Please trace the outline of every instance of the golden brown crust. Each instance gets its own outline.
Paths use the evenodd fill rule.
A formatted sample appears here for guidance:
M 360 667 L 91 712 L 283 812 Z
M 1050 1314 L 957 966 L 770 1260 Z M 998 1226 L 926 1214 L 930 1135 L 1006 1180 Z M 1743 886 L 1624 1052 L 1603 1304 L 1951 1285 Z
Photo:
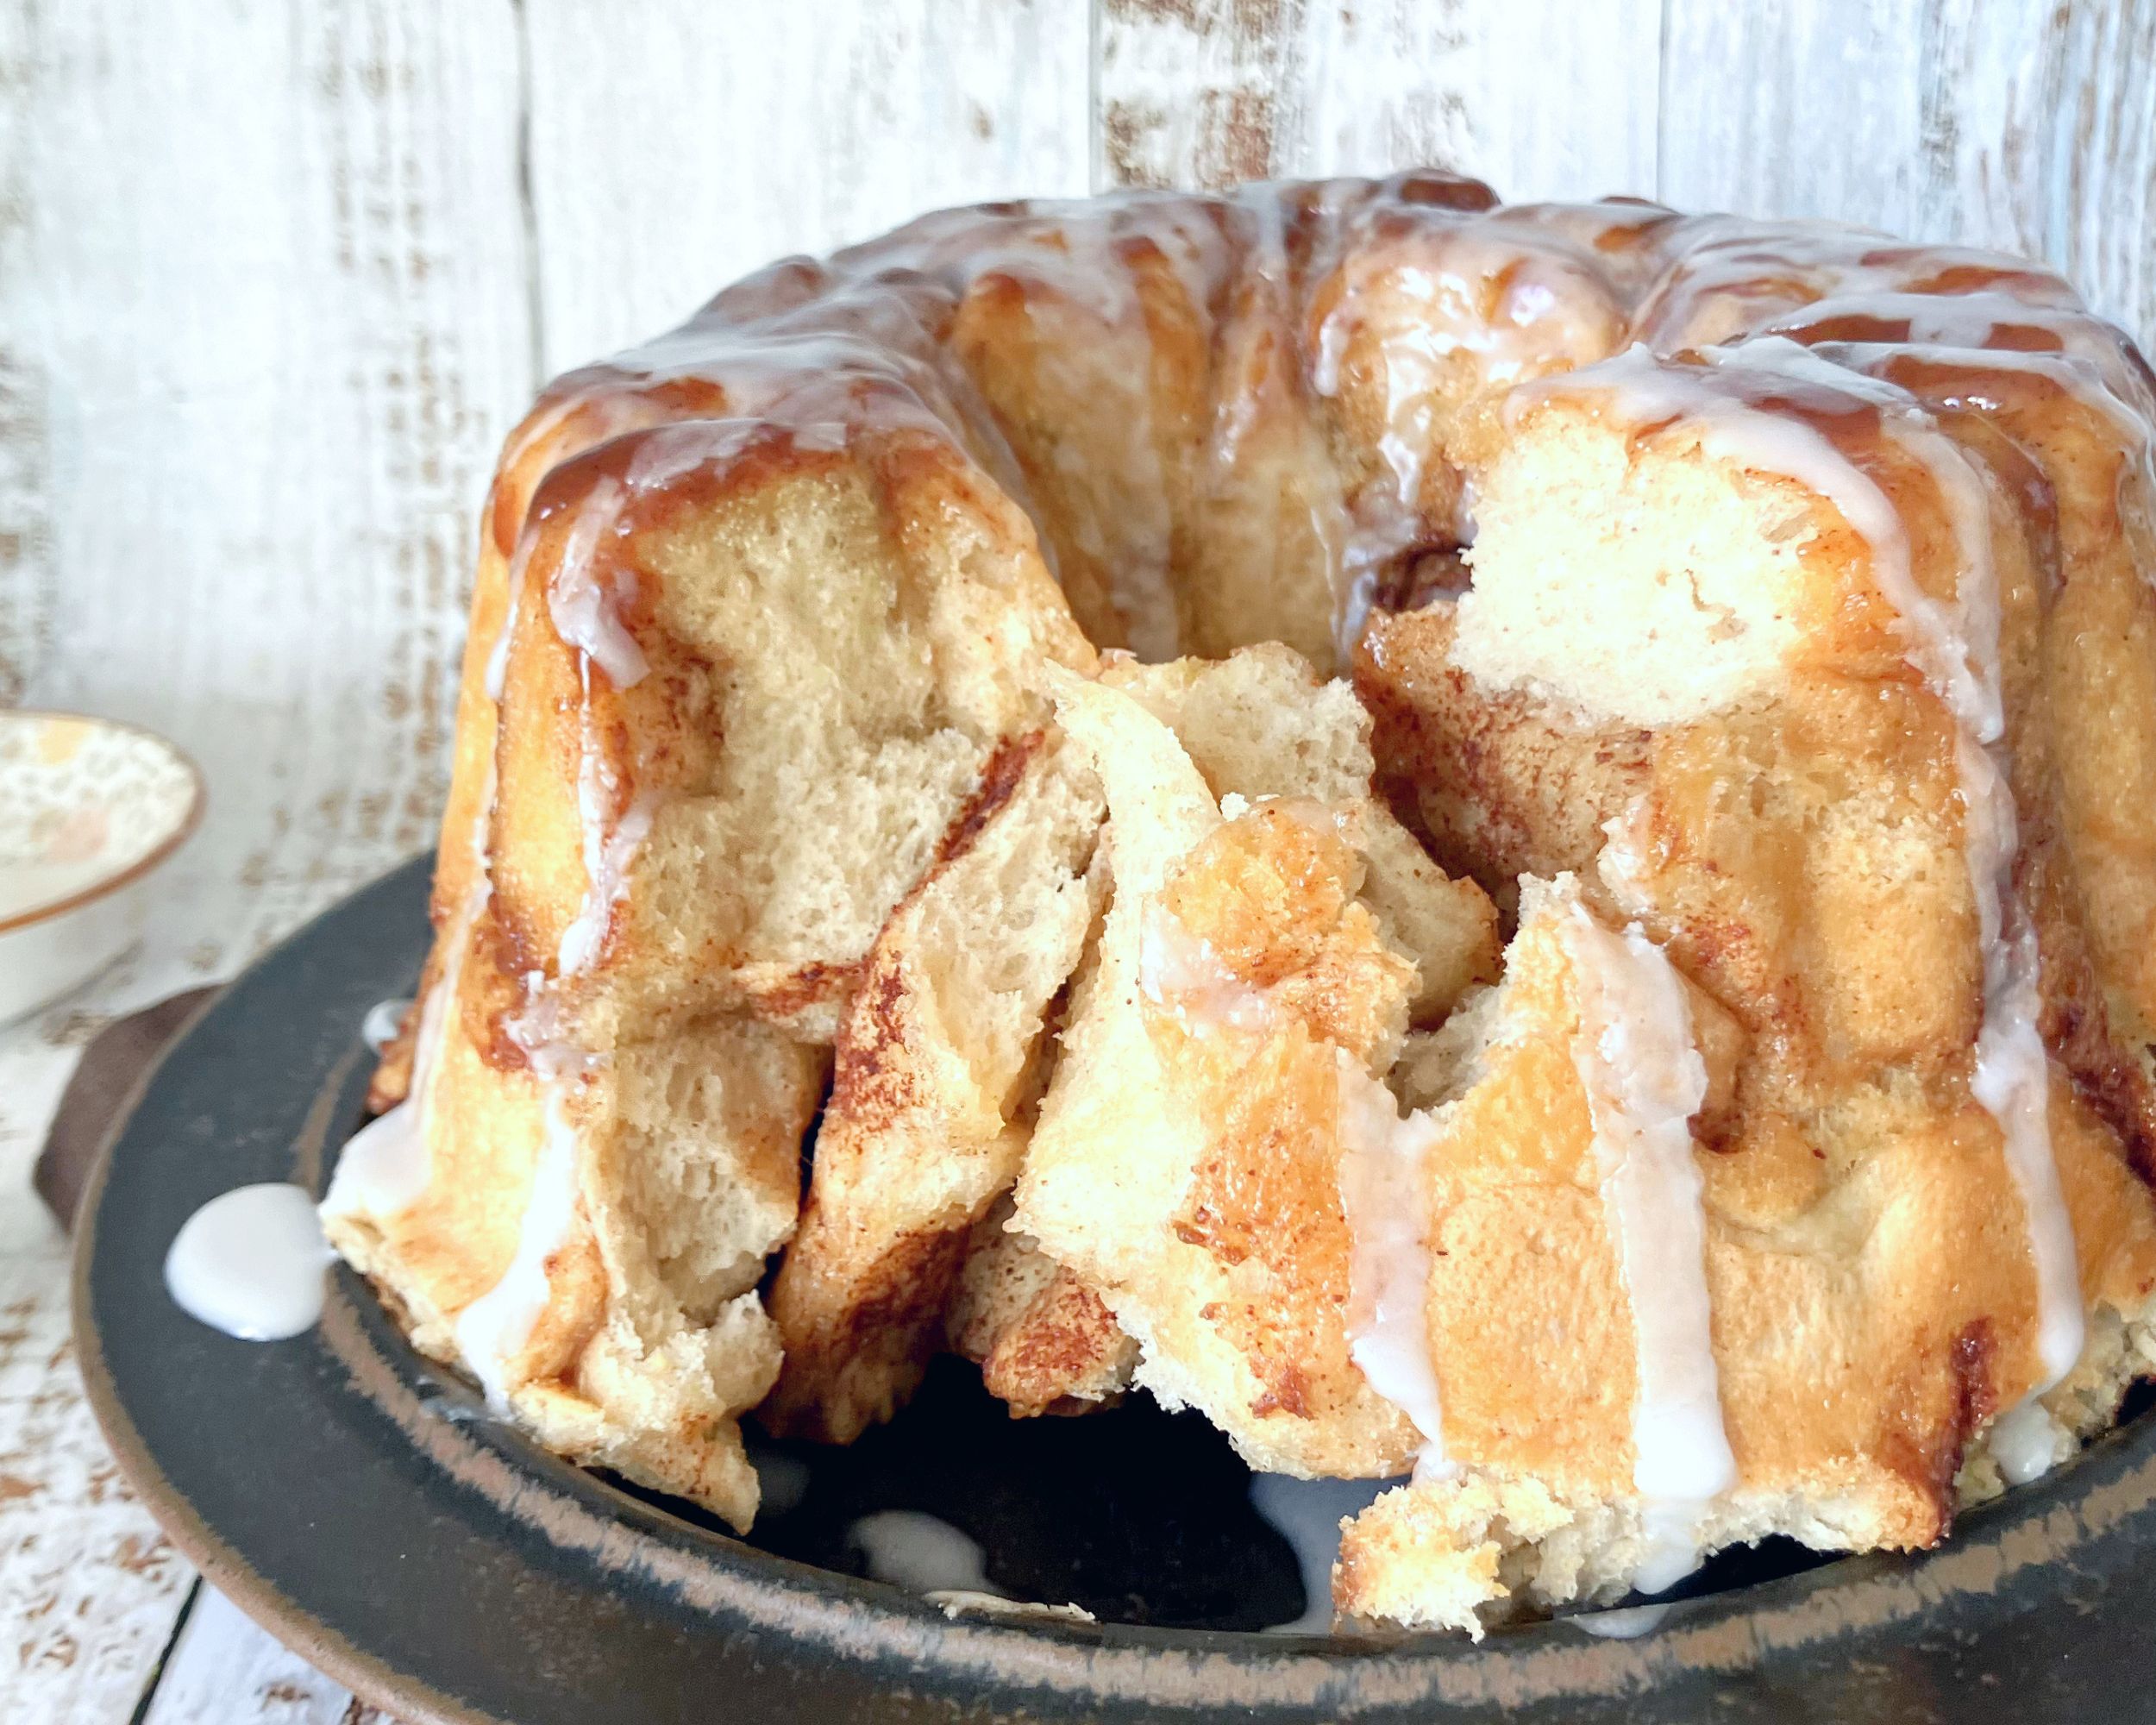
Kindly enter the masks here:
M 2001 545 L 2026 544 L 2027 573 L 2009 592 L 2009 671 L 2017 715 L 2015 790 L 2029 835 L 2031 896 L 2044 922 L 2048 1039 L 2125 1138 L 2145 1176 L 2156 1172 L 2156 593 L 2149 583 L 2148 472 L 2112 417 L 2070 379 L 2034 372 L 1998 373 L 1971 359 L 1895 354 L 1877 361 L 1880 372 L 1940 411 L 1942 424 L 2014 486 L 2019 531 L 2002 530 Z
M 542 975 L 548 1036 L 573 1038 L 601 1074 L 561 1107 L 573 1129 L 598 1148 L 594 1180 L 627 1126 L 607 1066 L 679 1059 L 728 1083 L 749 1070 L 739 1052 L 696 1051 L 759 1025 L 817 1029 L 837 1019 L 883 915 L 930 859 L 1002 736 L 1046 710 L 1025 686 L 1044 661 L 1091 662 L 1014 509 L 946 439 L 906 426 L 837 452 L 782 429 L 749 436 L 667 418 L 714 408 L 713 392 L 610 386 L 539 411 L 505 461 L 494 520 L 527 519 L 512 558 L 485 547 L 452 801 L 436 888 L 442 952 L 460 956 L 425 1115 L 435 1175 L 419 1206 L 339 1226 L 340 1243 L 411 1312 L 423 1346 L 462 1361 L 457 1318 L 509 1270 L 539 1178 L 550 1086 L 535 1070 L 531 975 Z M 593 1236 L 597 1186 L 585 1192 L 546 1263 L 546 1302 L 497 1368 L 511 1405 L 550 1442 L 706 1502 L 745 1526 L 755 1498 L 730 1417 L 763 1396 L 778 1365 L 776 1341 L 752 1291 L 695 1313 L 660 1265 L 637 1262 L 636 1226 Z M 834 944 L 805 946 L 723 875 L 717 892 L 690 888 L 698 857 L 787 840 L 787 823 L 725 787 L 761 772 L 776 798 L 828 769 L 803 758 L 789 775 L 782 752 L 798 738 L 764 693 L 749 701 L 736 652 L 761 617 L 815 593 L 815 564 L 784 565 L 785 534 L 818 517 L 854 561 L 828 597 L 863 630 L 864 651 L 834 635 L 791 662 L 811 674 L 820 650 L 864 683 L 811 737 L 888 795 L 919 849 L 868 862 Z M 736 1146 L 690 1213 L 737 1217 L 750 1275 L 791 1230 L 794 1193 L 765 1177 L 766 1163 L 790 1164 L 817 1099 L 824 1057 L 805 1045 L 750 1113 L 699 1102 L 636 1157 L 671 1160 L 702 1133 Z M 637 894 L 609 894 L 593 875 L 588 827 L 650 810 Z M 642 661 L 641 674 L 618 682 L 561 633 L 571 626 L 620 630 Z M 573 978 L 556 959 L 580 920 L 597 954 Z M 730 825 L 699 825 L 716 794 L 743 800 Z M 490 658 L 498 666 L 501 723 L 489 687 Z M 574 439 L 587 431 L 607 440 L 580 456 Z M 711 1336 L 709 1363 L 691 1359 L 698 1334 Z
M 1124 1333 L 1104 1302 L 1072 1272 L 1060 1270 L 1021 1319 L 1000 1338 L 981 1362 L 986 1388 L 1008 1405 L 1013 1418 L 1090 1412 L 1118 1398 L 1129 1381 L 1137 1355 L 1137 1345 Z
M 947 1315 L 947 1339 L 953 1351 L 981 1364 L 985 1387 L 1009 1407 L 1012 1418 L 1077 1414 L 1113 1404 L 1129 1385 L 1138 1349 L 1100 1296 L 1073 1271 L 1050 1260 L 1031 1238 L 1010 1229 L 1012 1207 L 1006 1196 L 976 1226 L 958 1288 Z
M 1391 1494 L 1342 1571 L 1362 1614 L 1391 1621 L 1473 1622 L 1522 1581 L 1523 1540 L 1546 1571 L 1595 1570 L 1631 1538 L 1625 1301 L 1582 1172 L 1560 1009 L 1475 1074 L 1463 993 L 1496 976 L 1494 914 L 1524 873 L 1579 872 L 1587 904 L 1611 924 L 1638 916 L 1694 985 L 1708 1096 L 1696 1119 L 1724 1399 L 1745 1488 L 1720 1531 L 1872 1545 L 1935 1538 L 1978 1489 L 1988 1421 L 2033 1382 L 2028 1251 L 1989 1117 L 1970 1101 L 1971 1050 L 1985 1007 L 1956 739 L 1854 523 L 1771 470 L 1742 482 L 1770 513 L 1789 602 L 1773 621 L 1725 616 L 1779 642 L 1710 715 L 1610 710 L 1472 672 L 1457 653 L 1498 492 L 1469 485 L 1524 445 L 1564 436 L 1563 409 L 1515 386 L 1649 344 L 1749 343 L 1763 331 L 1888 381 L 1896 425 L 1937 430 L 1978 476 L 2003 599 L 2002 661 L 2013 781 L 2021 815 L 2017 888 L 2041 936 L 2043 1031 L 2063 1082 L 2051 1103 L 2096 1340 L 2052 1401 L 2080 1433 L 2104 1418 L 2147 1338 L 2149 1204 L 2120 1145 L 2156 1170 L 2156 599 L 2144 432 L 2147 367 L 2053 274 L 1847 231 L 1684 216 L 1620 202 L 1496 210 L 1488 189 L 1447 175 L 931 216 L 827 263 L 777 265 L 718 297 L 683 332 L 555 385 L 509 440 L 487 506 L 423 993 L 441 997 L 385 1054 L 377 1104 L 418 1092 L 435 1176 L 402 1214 L 346 1217 L 339 1244 L 385 1286 L 423 1347 L 462 1353 L 455 1325 L 519 1257 L 552 1132 L 590 1151 L 528 1333 L 498 1364 L 519 1417 L 564 1452 L 697 1496 L 744 1524 L 754 1508 L 734 1422 L 780 1369 L 755 1270 L 793 1229 L 793 1162 L 835 1044 L 838 1075 L 775 1298 L 790 1356 L 771 1418 L 843 1438 L 901 1397 L 946 1325 L 1023 1412 L 1113 1395 L 1141 1334 L 1154 1388 L 1201 1405 L 1269 1465 L 1372 1472 L 1401 1465 L 1413 1435 L 1349 1356 L 1352 1246 L 1336 1173 L 1340 1058 L 1484 1125 L 1446 1157 L 1447 1267 L 1432 1280 L 1458 1432 L 1482 1474 L 1449 1494 Z M 1352 656 L 1383 796 L 1432 847 L 1435 866 L 1370 798 L 1359 713 L 1261 656 L 1155 669 L 1111 663 L 1099 684 L 1170 731 L 1182 765 L 1126 786 L 1094 883 L 1143 877 L 1154 909 L 1209 944 L 1223 973 L 1201 988 L 1262 998 L 1272 1020 L 1226 1055 L 1136 978 L 1136 927 L 1099 938 L 1052 1076 L 1041 1017 L 1088 940 L 1075 906 L 1089 819 L 1068 795 L 1056 837 L 995 851 L 1055 737 L 1053 668 L 1092 675 L 1097 646 L 1156 656 L 1287 640 L 1320 666 L 1350 657 L 1374 594 L 1386 616 Z M 1821 416 L 1802 389 L 1744 404 L 1822 440 L 1877 489 L 1908 537 L 1912 580 L 1950 605 L 1965 574 L 1935 461 L 1865 407 Z M 996 990 L 939 982 L 1012 944 L 992 915 L 934 922 L 990 854 L 1057 883 L 1069 944 L 1049 940 L 1001 1029 L 952 1026 Z M 982 1241 L 1045 1082 L 1052 1164 L 1119 1132 L 1138 1147 L 1059 1208 L 1047 1166 L 1020 1210 L 1055 1257 Z M 1145 1128 L 1072 1101 L 1107 1039 L 1174 1105 Z M 1645 425 L 1625 459 L 1711 466 L 1685 415 Z M 967 1287 L 1009 1270 L 993 1323 Z M 1654 630 L 1623 617 L 1648 683 Z M 655 1219 L 669 1201 L 698 1218 L 683 1239 Z M 1653 532 L 1683 524 L 1673 505 L 1639 518 Z
M 1766 1521 L 1824 1545 L 1926 1545 L 1950 1527 L 1971 1449 L 1995 1415 L 2049 1381 L 2034 1352 L 2039 1311 L 2022 1192 L 1971 1086 L 1971 1060 L 1987 996 L 1967 854 L 1976 844 L 1965 752 L 1945 702 L 1902 662 L 1878 544 L 1854 532 L 1837 501 L 1877 494 L 1891 506 L 1907 578 L 1923 594 L 1954 594 L 1971 553 L 1955 498 L 1974 495 L 2001 608 L 1999 662 L 2021 827 L 2015 879 L 2043 938 L 2045 1026 L 2083 1085 L 2115 1068 L 2087 1031 L 2090 929 L 2106 906 L 2068 888 L 2072 821 L 2059 795 L 2058 717 L 2086 687 L 2044 672 L 2049 520 L 2028 470 L 1980 424 L 1949 423 L 1959 452 L 1902 396 L 1803 394 L 1810 383 L 1765 398 L 1804 437 L 1791 461 L 1811 474 L 1858 474 L 1808 519 L 1781 515 L 1773 539 L 1791 548 L 1796 598 L 1814 617 L 1765 681 L 1702 718 L 1642 725 L 1625 710 L 1633 687 L 1654 687 L 1656 648 L 1642 640 L 1555 687 L 1491 685 L 1464 662 L 1470 606 L 1382 620 L 1366 639 L 1357 671 L 1397 792 L 1449 853 L 1493 869 L 1574 868 L 1605 916 L 1638 918 L 1743 1033 L 1731 1097 L 1701 1158 L 1720 1406 L 1739 1481 L 1714 1512 L 1724 1538 Z M 1573 1597 L 1569 1540 L 1620 1552 L 1632 1490 L 1623 1462 L 1633 1393 L 1618 1368 L 1629 1329 L 1598 1201 L 1581 1191 L 1584 1112 L 1553 1113 L 1572 1084 L 1564 1013 L 1533 1002 L 1534 950 L 1526 927 L 1507 953 L 1504 1028 L 1480 1051 L 1432 1157 L 1432 1348 L 1445 1386 L 1447 1446 L 1489 1481 L 1549 1489 L 1536 1597 Z M 1747 450 L 1733 434 L 1709 451 L 1694 417 L 1613 405 L 1583 380 L 1524 410 L 1509 447 L 1576 462 L 1583 507 L 1618 514 Z M 2049 1133 L 2096 1323 L 2143 1333 L 2156 1215 L 2059 1072 Z M 1521 1581 L 1514 1547 L 1466 1506 L 1479 1485 L 1418 1485 L 1431 1521 L 1403 1546 L 1404 1508 L 1382 1509 L 1343 1561 L 1357 1610 L 1393 1611 L 1418 1565 L 1452 1564 L 1411 1584 L 1457 1600 L 1482 1554 L 1507 1554 L 1508 1580 L 1487 1572 L 1489 1606 Z M 2124 1372 L 2092 1348 L 2081 1389 L 2053 1393 L 2053 1416 L 2070 1425 L 2117 1397 Z M 1539 1359 L 1546 1396 L 1515 1406 L 1501 1365 L 1560 1322 L 1569 1339 Z M 1731 482 L 1763 515 L 1788 505 L 1757 467 Z M 1734 405 L 1755 381 L 1702 371 L 1697 398 Z M 1476 586 L 1520 568 L 1486 541 L 1476 549 Z M 1500 461 L 1486 477 L 1501 513 L 1525 472 Z M 1560 1243 L 1549 1259 L 1520 1258 L 1522 1235 Z M 2079 1047 L 2054 1038 L 2075 1013 L 2085 1019 Z M 1607 1561 L 1585 1573 L 1614 1587 L 1624 1570 Z M 1538 1201 L 1525 1169 L 1556 1186 Z

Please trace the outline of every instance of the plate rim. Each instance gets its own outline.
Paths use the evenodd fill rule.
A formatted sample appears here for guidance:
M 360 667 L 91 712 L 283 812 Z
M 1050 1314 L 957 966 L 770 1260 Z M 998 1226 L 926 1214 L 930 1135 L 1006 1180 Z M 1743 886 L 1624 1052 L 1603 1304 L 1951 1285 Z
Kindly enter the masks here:
M 159 1465 L 128 1414 L 106 1360 L 101 1333 L 91 1314 L 90 1289 L 97 1222 L 116 1149 L 154 1082 L 184 1050 L 201 1025 L 254 972 L 302 942 L 323 919 L 347 902 L 431 858 L 425 851 L 393 864 L 310 917 L 266 947 L 199 1003 L 130 1082 L 98 1143 L 69 1229 L 70 1338 L 88 1404 L 128 1487 L 183 1557 L 259 1628 L 362 1701 L 406 1725 L 514 1725 L 495 1715 L 473 1711 L 388 1666 L 267 1581 L 235 1549 L 215 1534 L 199 1512 Z
M 2061 1555 L 2072 1543 L 2156 1507 L 2156 1417 L 2100 1437 L 2072 1465 L 1977 1512 L 1981 1523 L 1930 1551 L 1879 1563 L 1877 1553 L 1850 1556 L 1807 1571 L 1690 1602 L 1664 1632 L 1635 1641 L 1595 1639 L 1548 1623 L 1496 1633 L 1480 1644 L 1436 1635 L 1380 1645 L 1352 1639 L 961 1617 L 948 1621 L 931 1603 L 892 1586 L 817 1569 L 699 1528 L 650 1505 L 643 1512 L 680 1534 L 669 1540 L 619 1509 L 636 1499 L 514 1435 L 551 1490 L 548 1469 L 562 1470 L 575 1496 L 599 1496 L 622 1528 L 665 1545 L 690 1535 L 704 1564 L 748 1588 L 768 1590 L 787 1569 L 843 1584 L 828 1589 L 788 1576 L 799 1588 L 904 1639 L 979 1644 L 954 1669 L 979 1684 L 979 1699 L 1000 1704 L 1013 1684 L 1035 1691 L 1039 1703 L 1119 1708 L 1150 1705 L 1145 1695 L 1122 1684 L 1060 1684 L 1037 1656 L 1059 1647 L 1082 1678 L 1096 1655 L 1181 1655 L 1200 1663 L 1225 1652 L 1246 1676 L 1299 1670 L 1326 1692 L 1318 1707 L 1494 1705 L 1493 1694 L 1446 1696 L 1440 1676 L 1484 1665 L 1520 1667 L 1505 1684 L 1519 1704 L 1583 1703 L 1622 1694 L 1646 1703 L 1666 1679 L 1696 1667 L 1651 1655 L 1682 1638 L 1719 1647 L 1733 1675 L 1756 1666 L 1760 1653 L 1902 1625 L 1957 1601 L 2010 1611 L 1980 1579 L 2003 1585 L 2015 1571 Z M 431 862 L 423 852 L 356 888 L 273 944 L 200 1007 L 130 1085 L 86 1179 L 71 1244 L 71 1332 L 88 1402 L 127 1482 L 178 1550 L 257 1624 L 361 1699 L 415 1725 L 511 1725 L 505 1716 L 455 1698 L 420 1674 L 398 1668 L 264 1577 L 166 1473 L 129 1413 L 91 1310 L 99 1220 L 117 1154 L 152 1088 L 251 979 L 317 938 L 325 920 Z M 2100 1453 L 2112 1454 L 2111 1513 L 2102 1527 L 2090 1528 L 2080 1509 L 2090 1492 L 2065 1490 Z M 1996 1549 L 2021 1534 L 2024 1546 L 2061 1508 L 2069 1513 L 2064 1546 L 2009 1561 Z M 1862 1614 L 1833 1609 L 1837 1594 L 1882 1586 L 1909 1609 Z M 318 1107 L 363 1054 L 356 1027 L 335 1071 L 304 1076 Z M 1250 1704 L 1239 1683 L 1231 1693 L 1151 1700 L 1158 1713 Z M 1406 1680 L 1371 1687 L 1353 1679 L 1394 1673 Z M 904 1653 L 887 1634 L 868 1657 Z M 1770 1612 L 1782 1620 L 1764 1640 L 1758 1627 Z M 1539 1682 L 1526 1665 L 1552 1666 Z M 2117 1452 L 2136 1452 L 2121 1470 Z

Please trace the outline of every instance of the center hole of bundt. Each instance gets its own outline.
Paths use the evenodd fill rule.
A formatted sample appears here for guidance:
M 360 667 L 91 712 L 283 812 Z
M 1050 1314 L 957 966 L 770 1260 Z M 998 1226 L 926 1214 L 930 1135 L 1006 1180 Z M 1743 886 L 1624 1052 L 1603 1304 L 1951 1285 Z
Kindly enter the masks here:
M 1397 612 L 1416 610 L 1436 600 L 1455 599 L 1467 591 L 1471 577 L 1465 558 L 1466 545 L 1448 541 L 1414 545 L 1388 562 L 1380 572 L 1372 592 L 1372 605 L 1377 610 Z

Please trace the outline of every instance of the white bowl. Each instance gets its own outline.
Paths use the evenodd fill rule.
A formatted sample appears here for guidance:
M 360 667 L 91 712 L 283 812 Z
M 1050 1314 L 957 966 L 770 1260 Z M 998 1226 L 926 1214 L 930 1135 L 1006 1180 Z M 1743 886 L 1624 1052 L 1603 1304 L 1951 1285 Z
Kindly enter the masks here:
M 173 746 L 147 731 L 108 720 L 61 713 L 0 710 L 0 1024 L 16 1019 L 66 993 L 114 961 L 143 931 L 147 876 L 181 846 L 201 817 L 204 792 L 199 770 Z

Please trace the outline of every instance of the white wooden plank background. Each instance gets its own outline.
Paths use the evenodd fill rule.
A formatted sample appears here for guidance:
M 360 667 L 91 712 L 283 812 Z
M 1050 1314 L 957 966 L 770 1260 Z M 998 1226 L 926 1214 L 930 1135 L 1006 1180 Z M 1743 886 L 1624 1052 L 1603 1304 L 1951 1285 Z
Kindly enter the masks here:
M 1512 197 L 1645 191 L 1687 206 L 1826 215 L 2042 254 L 2146 341 L 2156 325 L 2156 0 L 1791 0 L 1769 7 L 1695 0 L 804 0 L 769 6 L 670 0 L 241 0 L 185 9 L 141 0 L 0 0 L 0 702 L 78 707 L 143 721 L 180 740 L 210 774 L 212 817 L 164 885 L 160 918 L 143 946 L 85 993 L 0 1038 L 0 1719 L 62 1722 L 196 1722 L 344 1720 L 359 1710 L 206 1590 L 173 1636 L 192 1578 L 119 1484 L 95 1436 L 66 1346 L 63 1242 L 25 1194 L 28 1167 L 78 1047 L 106 1016 L 235 968 L 276 934 L 423 843 L 443 786 L 445 724 L 474 516 L 494 446 L 543 375 L 649 333 L 763 260 L 867 236 L 927 207 L 975 198 L 1446 163 L 1483 174 Z
M 1085 0 L 880 0 L 876 4 L 712 5 L 686 0 L 634 7 L 640 40 L 625 33 L 621 9 L 575 0 L 529 0 L 531 169 L 542 349 L 548 373 L 631 343 L 685 317 L 719 286 L 780 256 L 870 236 L 935 206 L 1018 195 L 1083 196 L 1089 188 L 1088 15 Z

